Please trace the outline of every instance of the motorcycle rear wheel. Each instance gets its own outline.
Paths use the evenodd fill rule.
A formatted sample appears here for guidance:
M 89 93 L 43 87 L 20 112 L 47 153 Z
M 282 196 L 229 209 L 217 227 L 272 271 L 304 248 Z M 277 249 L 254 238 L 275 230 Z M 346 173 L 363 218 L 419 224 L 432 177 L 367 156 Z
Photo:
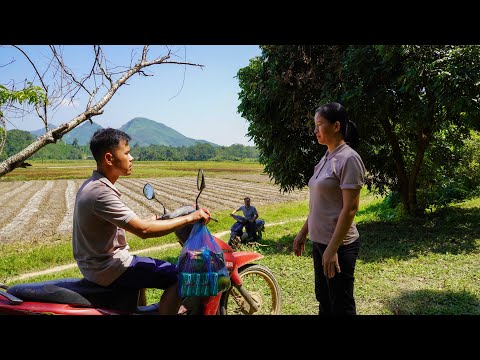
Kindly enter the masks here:
M 247 264 L 239 269 L 239 274 L 242 280 L 243 286 L 250 294 L 258 306 L 258 311 L 254 311 L 245 300 L 236 288 L 232 287 L 222 295 L 220 306 L 222 315 L 276 315 L 280 314 L 281 306 L 281 299 L 280 288 L 276 279 L 270 269 L 262 265 L 254 264 Z

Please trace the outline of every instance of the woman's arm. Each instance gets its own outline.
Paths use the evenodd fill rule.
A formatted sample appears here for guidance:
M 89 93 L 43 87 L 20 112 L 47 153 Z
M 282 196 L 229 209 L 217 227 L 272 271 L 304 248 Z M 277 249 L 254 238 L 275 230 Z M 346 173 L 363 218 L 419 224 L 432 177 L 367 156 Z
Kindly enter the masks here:
M 296 236 L 293 243 L 294 254 L 297 256 L 301 256 L 304 250 L 305 246 L 306 238 L 309 232 L 308 227 L 308 216 L 307 218 L 301 229 L 297 235 Z
M 343 189 L 342 191 L 343 205 L 332 237 L 323 255 L 324 274 L 330 278 L 335 275 L 335 268 L 339 273 L 341 269 L 338 262 L 337 252 L 349 230 L 352 224 L 357 211 L 358 211 L 360 196 L 360 189 Z

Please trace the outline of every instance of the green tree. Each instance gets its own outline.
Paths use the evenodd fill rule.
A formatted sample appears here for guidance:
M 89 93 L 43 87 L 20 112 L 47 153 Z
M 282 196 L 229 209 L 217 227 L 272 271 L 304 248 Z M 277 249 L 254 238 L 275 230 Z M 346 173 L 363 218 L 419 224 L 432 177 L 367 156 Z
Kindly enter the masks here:
M 0 154 L 0 160 L 6 159 L 8 157 L 16 153 L 30 144 L 35 140 L 34 136 L 27 131 L 15 129 L 6 132 L 6 140 L 4 148 L 4 152 Z
M 260 152 L 260 160 L 265 166 L 266 172 L 286 191 L 305 186 L 313 169 L 325 150 L 320 150 L 312 131 L 312 119 L 315 108 L 325 102 L 340 101 L 348 110 L 351 118 L 359 127 L 361 138 L 359 151 L 367 167 L 367 185 L 381 193 L 392 191 L 398 192 L 404 208 L 411 215 L 420 214 L 428 204 L 427 200 L 417 201 L 417 191 L 427 188 L 431 176 L 437 169 L 448 166 L 470 135 L 470 129 L 479 127 L 480 46 L 345 46 L 262 46 L 262 55 L 250 61 L 249 65 L 237 72 L 241 89 L 238 111 L 249 122 L 248 135 L 252 137 Z
M 38 107 L 48 105 L 48 100 L 45 93 L 41 87 L 35 86 L 31 83 L 27 83 L 27 86 L 21 90 L 10 90 L 0 84 L 0 156 L 1 158 L 6 142 L 8 133 L 6 129 L 6 124 L 4 116 L 4 112 L 11 108 L 14 108 L 17 103 L 21 105 L 25 103 Z
M 215 155 L 215 149 L 212 145 L 205 143 L 198 143 L 193 146 L 188 147 L 187 149 L 187 153 L 186 160 L 193 161 L 204 161 L 212 159 Z

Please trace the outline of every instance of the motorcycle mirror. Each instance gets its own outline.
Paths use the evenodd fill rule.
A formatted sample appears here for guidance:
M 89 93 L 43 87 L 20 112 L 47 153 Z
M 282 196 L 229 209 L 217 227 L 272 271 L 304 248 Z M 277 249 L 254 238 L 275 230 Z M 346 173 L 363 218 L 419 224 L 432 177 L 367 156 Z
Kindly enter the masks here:
M 198 210 L 199 209 L 198 200 L 199 197 L 204 188 L 206 187 L 205 182 L 204 174 L 203 169 L 199 169 L 198 171 L 197 178 L 197 188 L 199 191 L 199 193 L 196 199 L 196 210 Z
M 205 187 L 205 181 L 203 169 L 199 169 L 197 176 L 197 189 L 200 191 L 204 189 Z
M 150 200 L 154 199 L 162 205 L 163 209 L 163 213 L 165 216 L 166 212 L 166 209 L 164 205 L 156 198 L 155 198 L 155 194 L 153 186 L 149 183 L 148 183 L 144 185 L 143 192 L 144 196 L 149 200 Z
M 153 186 L 150 184 L 148 183 L 144 185 L 143 192 L 145 197 L 150 200 L 154 198 L 155 197 L 154 190 Z

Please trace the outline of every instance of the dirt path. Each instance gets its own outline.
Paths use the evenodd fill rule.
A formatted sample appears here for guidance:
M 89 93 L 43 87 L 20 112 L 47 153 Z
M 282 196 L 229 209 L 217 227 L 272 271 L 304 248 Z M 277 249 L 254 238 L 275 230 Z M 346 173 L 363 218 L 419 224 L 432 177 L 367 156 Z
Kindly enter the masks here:
M 7 283 L 17 281 L 24 280 L 38 276 L 59 272 L 76 267 L 76 263 L 72 263 L 70 264 L 64 265 L 40 271 L 23 274 L 16 277 L 10 279 L 6 281 Z M 177 242 L 172 244 L 165 244 L 136 251 L 132 251 L 132 254 L 141 254 L 153 251 L 164 250 L 169 248 L 178 247 L 179 245 Z M 306 218 L 303 217 L 291 219 L 287 221 L 283 221 L 279 222 L 266 224 L 265 227 L 275 226 L 297 221 L 303 220 Z M 230 230 L 226 230 L 221 232 L 216 233 L 212 234 L 216 237 L 221 237 L 231 232 Z

